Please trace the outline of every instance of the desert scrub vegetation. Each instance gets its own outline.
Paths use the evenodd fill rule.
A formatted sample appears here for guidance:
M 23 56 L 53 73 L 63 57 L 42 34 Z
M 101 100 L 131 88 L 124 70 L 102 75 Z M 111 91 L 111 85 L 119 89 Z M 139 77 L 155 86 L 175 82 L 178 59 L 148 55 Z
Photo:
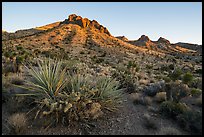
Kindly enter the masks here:
M 191 91 L 191 95 L 193 96 L 197 96 L 197 97 L 201 95 L 202 94 L 202 90 L 200 89 L 192 88 Z
M 164 102 L 162 101 L 166 101 L 166 92 L 158 92 L 155 97 L 154 100 L 159 103 Z
M 193 81 L 193 77 L 192 73 L 188 72 L 183 75 L 183 80 L 182 78 L 183 82 L 183 83 L 188 84 Z
M 24 85 L 19 87 L 25 88 L 31 91 L 21 95 L 31 95 L 35 97 L 35 101 L 38 105 L 34 108 L 36 111 L 35 119 L 39 116 L 49 118 L 51 122 L 50 124 L 59 123 L 70 123 L 71 120 L 78 121 L 85 121 L 89 120 L 96 119 L 102 115 L 105 110 L 113 111 L 117 109 L 121 101 L 122 89 L 119 89 L 119 84 L 116 80 L 109 78 L 105 77 L 101 77 L 97 78 L 77 73 L 73 73 L 71 74 L 66 71 L 66 66 L 62 68 L 62 61 L 54 60 L 55 61 L 47 60 L 38 61 L 38 69 L 31 66 L 26 67 L 31 75 L 32 77 L 31 79 L 26 81 Z
M 21 134 L 26 130 L 27 126 L 27 118 L 25 113 L 15 113 L 9 117 L 8 121 L 11 127 L 11 128 L 15 134 Z
M 174 81 L 175 81 L 181 78 L 181 76 L 183 73 L 181 69 L 177 68 L 173 71 L 173 72 L 169 74 L 169 77 Z
M 187 111 L 186 111 L 183 113 L 177 116 L 177 119 L 181 127 L 186 130 L 194 134 L 202 134 L 202 112 L 200 111 L 189 110 Z
M 119 65 L 114 68 L 116 69 L 111 70 L 111 77 L 115 78 L 116 79 L 120 82 L 121 87 L 124 88 L 125 91 L 130 93 L 135 92 L 136 92 L 136 91 L 138 84 L 138 76 L 136 74 L 137 72 L 131 69 L 127 69 L 126 67 Z
M 178 81 L 167 83 L 166 84 L 166 90 L 165 88 L 166 92 L 167 100 L 171 101 L 178 102 L 183 98 L 189 95 L 190 95 L 190 87 L 189 89 L 188 85 L 184 84 L 180 81 L 176 80 Z
M 143 117 L 144 122 L 144 126 L 148 129 L 150 129 L 157 130 L 158 128 L 158 126 L 155 120 L 147 113 L 145 113 Z
M 181 102 L 177 103 L 172 101 L 165 101 L 161 103 L 159 111 L 162 112 L 160 113 L 166 116 L 169 116 L 174 119 L 180 114 L 181 114 L 191 109 L 184 103 L 179 103 Z
M 140 69 L 139 65 L 135 62 L 133 61 L 129 61 L 127 65 L 127 69 L 134 68 L 137 73 Z

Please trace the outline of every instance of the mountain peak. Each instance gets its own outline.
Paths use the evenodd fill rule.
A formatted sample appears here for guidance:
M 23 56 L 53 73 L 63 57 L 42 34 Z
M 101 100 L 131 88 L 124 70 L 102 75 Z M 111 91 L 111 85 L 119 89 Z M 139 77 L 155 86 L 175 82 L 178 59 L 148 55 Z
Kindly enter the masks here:
M 164 43 L 170 45 L 170 41 L 162 37 L 160 37 L 157 42 L 160 43 Z
M 150 41 L 149 37 L 145 35 L 142 35 L 138 40 L 138 41 L 142 41 L 146 42 Z
M 111 35 L 107 29 L 108 28 L 104 27 L 97 22 L 96 20 L 92 20 L 92 21 L 87 18 L 82 18 L 82 17 L 75 14 L 72 14 L 68 16 L 68 19 L 66 19 L 61 23 L 64 24 L 76 24 L 82 27 L 83 28 L 89 27 L 92 28 L 98 29 L 101 33 L 105 33 L 109 35 Z

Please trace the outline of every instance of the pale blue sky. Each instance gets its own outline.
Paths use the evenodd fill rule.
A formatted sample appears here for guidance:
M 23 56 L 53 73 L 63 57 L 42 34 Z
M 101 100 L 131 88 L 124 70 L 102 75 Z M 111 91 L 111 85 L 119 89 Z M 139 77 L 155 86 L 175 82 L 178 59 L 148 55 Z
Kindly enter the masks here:
M 87 17 L 91 20 L 95 19 L 101 24 L 108 28 L 108 29 L 113 36 L 119 36 L 123 35 L 131 40 L 135 40 L 139 38 L 143 34 L 148 36 L 152 40 L 157 40 L 160 36 L 168 39 L 171 43 L 182 42 L 186 42 L 198 44 L 202 44 L 202 2 L 2 2 L 2 29 L 9 32 L 13 32 L 20 29 L 26 29 L 44 25 L 66 19 L 69 15 L 74 13 L 83 17 Z

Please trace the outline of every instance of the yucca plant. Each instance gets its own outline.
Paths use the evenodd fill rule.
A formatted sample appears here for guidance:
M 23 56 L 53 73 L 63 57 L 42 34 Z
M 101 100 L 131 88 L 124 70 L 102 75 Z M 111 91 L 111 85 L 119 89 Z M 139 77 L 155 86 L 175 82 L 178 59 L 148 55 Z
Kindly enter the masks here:
M 119 82 L 114 79 L 113 79 L 106 77 L 99 77 L 96 83 L 97 92 L 94 97 L 101 102 L 104 107 L 104 108 L 108 108 L 109 110 L 114 109 L 115 109 L 120 102 L 121 102 L 122 90 L 123 89 L 119 89 Z
M 65 86 L 67 80 L 66 79 L 66 69 L 65 67 L 62 71 L 62 62 L 60 61 L 54 60 L 52 63 L 50 59 L 42 61 L 39 60 L 37 61 L 38 67 L 36 68 L 30 65 L 28 66 L 29 67 L 25 66 L 32 77 L 32 79 L 31 80 L 27 80 L 24 87 L 25 88 L 31 91 L 33 91 L 31 95 L 41 95 L 41 97 L 45 97 L 50 99 L 55 100 L 55 99 L 59 92 L 63 91 L 62 90 Z

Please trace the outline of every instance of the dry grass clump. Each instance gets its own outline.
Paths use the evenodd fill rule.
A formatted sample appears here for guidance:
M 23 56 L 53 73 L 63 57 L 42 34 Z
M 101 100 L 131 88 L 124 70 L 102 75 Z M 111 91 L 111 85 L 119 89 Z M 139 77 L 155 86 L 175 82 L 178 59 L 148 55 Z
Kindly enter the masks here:
M 166 101 L 166 92 L 161 92 L 157 93 L 154 99 L 155 101 L 160 103 L 164 101 Z
M 20 134 L 24 132 L 26 128 L 27 124 L 27 119 L 25 114 L 23 113 L 16 113 L 12 115 L 11 115 L 8 120 L 9 123 L 14 131 L 14 134 Z
M 154 130 L 158 129 L 158 126 L 155 120 L 153 118 L 152 119 L 150 115 L 146 113 L 146 115 L 145 113 L 143 117 L 144 121 L 144 124 L 147 129 L 154 129 Z
M 148 96 L 145 96 L 143 99 L 143 100 L 142 104 L 147 105 L 148 105 L 148 106 L 152 104 L 152 98 Z
M 155 134 L 158 135 L 181 135 L 181 133 L 178 129 L 171 127 L 161 127 L 160 131 Z
M 138 104 L 147 105 L 148 106 L 152 104 L 152 98 L 148 96 L 143 96 L 142 94 L 138 93 L 132 93 L 130 97 L 134 104 Z

